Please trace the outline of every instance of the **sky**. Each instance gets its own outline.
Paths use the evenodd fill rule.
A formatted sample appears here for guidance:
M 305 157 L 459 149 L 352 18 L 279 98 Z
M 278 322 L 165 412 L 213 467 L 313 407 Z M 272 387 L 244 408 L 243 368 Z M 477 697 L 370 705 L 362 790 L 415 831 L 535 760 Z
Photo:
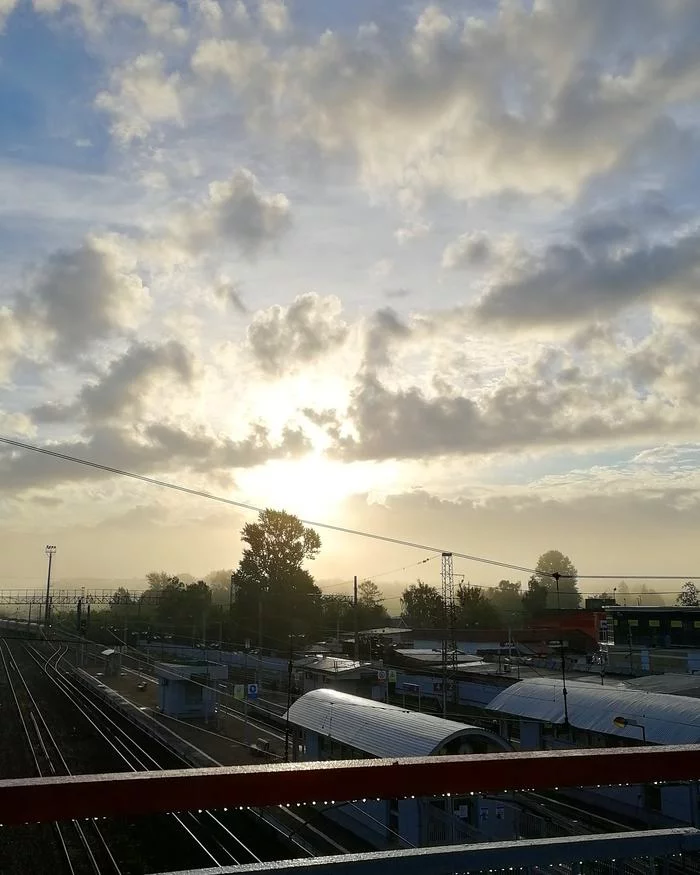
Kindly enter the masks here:
M 313 520 L 528 567 L 548 548 L 566 552 L 582 574 L 700 576 L 700 301 L 699 155 L 700 7 L 696 0 L 466 0 L 436 4 L 412 2 L 285 0 L 0 0 L 0 435 L 262 507 L 274 506 Z M 58 578 L 138 578 L 154 568 L 199 575 L 238 563 L 241 526 L 255 514 L 0 444 L 0 588 L 34 586 L 44 578 L 44 544 L 55 544 Z M 439 560 L 417 565 L 435 552 L 322 530 L 323 547 L 313 569 L 320 580 L 349 581 L 354 574 L 397 582 L 439 578 Z M 479 586 L 522 575 L 458 558 L 454 569 Z M 591 579 L 581 589 L 594 594 L 604 585 Z

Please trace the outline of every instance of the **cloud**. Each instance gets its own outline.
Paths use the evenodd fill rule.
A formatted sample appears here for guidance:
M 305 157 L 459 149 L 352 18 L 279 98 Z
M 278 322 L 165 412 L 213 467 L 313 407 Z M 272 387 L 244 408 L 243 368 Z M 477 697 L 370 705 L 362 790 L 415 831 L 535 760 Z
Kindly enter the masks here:
M 84 386 L 79 395 L 78 401 L 87 418 L 94 422 L 110 421 L 125 417 L 135 420 L 141 414 L 149 394 L 158 389 L 177 392 L 192 385 L 195 377 L 195 362 L 192 353 L 177 341 L 172 340 L 159 346 L 138 342 L 133 344 L 124 355 L 112 362 L 106 372 L 98 382 Z
M 639 160 L 646 151 L 663 163 L 668 146 L 658 132 L 678 124 L 670 119 L 674 107 L 686 105 L 700 94 L 696 46 L 699 23 L 694 3 L 577 2 L 506 5 L 498 15 L 452 14 L 430 5 L 416 17 L 413 29 L 363 28 L 353 34 L 324 31 L 316 43 L 292 46 L 274 56 L 243 54 L 241 45 L 230 44 L 215 65 L 196 52 L 194 68 L 210 75 L 215 67 L 228 75 L 232 88 L 248 102 L 249 115 L 258 122 L 263 119 L 282 136 L 315 144 L 326 157 L 356 161 L 361 181 L 370 189 L 388 189 L 409 205 L 437 190 L 462 199 L 497 192 L 547 193 L 573 201 L 591 179 Z
M 412 331 L 408 325 L 402 321 L 394 309 L 389 306 L 378 310 L 373 314 L 368 323 L 365 332 L 364 359 L 363 366 L 371 371 L 386 366 L 390 361 L 390 353 L 397 342 L 408 339 L 411 335 Z
M 190 471 L 213 477 L 219 472 L 256 466 L 272 459 L 297 457 L 309 451 L 311 445 L 299 430 L 286 429 L 278 442 L 272 442 L 266 427 L 255 425 L 247 437 L 237 442 L 202 428 L 189 429 L 166 423 L 152 423 L 135 428 L 124 425 L 107 425 L 98 427 L 86 437 L 45 444 L 50 450 L 116 468 L 143 474 Z M 0 492 L 17 493 L 33 489 L 45 489 L 66 483 L 104 480 L 114 476 L 109 472 L 63 461 L 28 451 L 0 446 Z
M 275 306 L 257 313 L 247 331 L 247 342 L 256 363 L 265 374 L 278 375 L 291 370 L 297 366 L 310 364 L 343 344 L 349 329 L 340 316 L 342 308 L 340 301 L 333 296 L 321 297 L 315 294 L 307 294 L 297 297 L 289 307 Z
M 431 223 L 416 221 L 401 227 L 395 232 L 395 237 L 399 245 L 404 246 L 412 240 L 426 236 L 431 231 Z
M 634 241 L 626 246 L 632 232 L 621 223 L 609 222 L 605 225 L 590 225 L 580 230 L 578 241 L 550 244 L 543 252 L 529 255 L 504 276 L 493 283 L 475 307 L 475 315 L 480 321 L 512 326 L 557 325 L 605 319 L 634 304 L 666 298 L 680 300 L 694 295 L 700 278 L 700 234 L 694 232 L 659 242 Z
M 78 249 L 57 251 L 51 255 L 17 296 L 12 316 L 12 330 L 21 336 L 21 345 L 26 349 L 46 348 L 60 361 L 75 362 L 98 340 L 104 340 L 136 328 L 150 302 L 149 293 L 135 269 L 135 263 L 117 237 L 89 237 Z
M 111 132 L 122 144 L 129 144 L 132 140 L 144 138 L 151 132 L 153 125 L 166 123 L 183 124 L 180 77 L 179 73 L 166 74 L 164 56 L 160 53 L 142 54 L 111 74 L 110 91 L 99 92 L 95 100 L 95 105 L 112 116 Z
M 233 244 L 247 257 L 254 257 L 264 248 L 277 242 L 291 227 L 291 208 L 287 197 L 282 193 L 270 194 L 263 191 L 256 176 L 245 168 L 237 170 L 229 180 L 217 181 L 210 184 L 206 200 L 198 205 L 182 210 L 173 222 L 171 228 L 171 242 L 194 255 L 198 255 L 211 248 Z
M 0 0 L 0 32 L 1 32 L 7 19 L 11 14 L 17 4 L 17 0 Z
M 180 11 L 177 4 L 161 0 L 112 0 L 103 4 L 95 0 L 33 0 L 33 7 L 37 12 L 45 14 L 57 14 L 65 10 L 74 14 L 88 33 L 94 37 L 104 34 L 107 28 L 118 18 L 140 22 L 151 36 L 171 42 L 182 43 L 186 38 L 186 30 L 181 26 Z
M 249 311 L 242 299 L 240 287 L 237 283 L 228 281 L 221 281 L 215 288 L 214 293 L 216 298 L 226 304 L 230 304 L 236 312 L 242 315 L 246 315 Z
M 360 373 L 348 407 L 343 437 L 333 426 L 334 454 L 345 460 L 417 459 L 453 455 L 462 456 L 517 452 L 564 446 L 581 448 L 690 435 L 697 427 L 700 414 L 699 400 L 689 401 L 684 380 L 692 379 L 697 389 L 696 359 L 682 365 L 669 384 L 647 384 L 640 391 L 636 382 L 634 352 L 610 363 L 613 373 L 603 374 L 594 368 L 577 364 L 562 353 L 550 349 L 527 366 L 506 374 L 494 385 L 468 395 L 437 381 L 430 395 L 415 386 L 404 389 L 390 389 L 367 369 Z
M 492 256 L 492 244 L 486 234 L 479 232 L 469 232 L 462 235 L 456 240 L 446 246 L 443 252 L 442 261 L 442 267 L 451 270 L 478 267 L 488 262 Z
M 274 32 L 280 34 L 289 28 L 289 16 L 287 8 L 283 0 L 259 0 L 259 13 L 261 22 L 269 29 Z

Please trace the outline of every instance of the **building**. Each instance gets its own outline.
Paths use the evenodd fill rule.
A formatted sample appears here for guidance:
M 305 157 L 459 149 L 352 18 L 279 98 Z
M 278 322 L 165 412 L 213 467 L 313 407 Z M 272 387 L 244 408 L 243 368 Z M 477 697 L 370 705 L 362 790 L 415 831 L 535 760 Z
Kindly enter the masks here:
M 350 695 L 330 689 L 317 689 L 299 698 L 287 712 L 294 736 L 294 752 L 301 751 L 303 759 L 311 761 L 410 757 L 470 753 L 483 753 L 511 750 L 510 745 L 497 735 L 484 729 Z M 494 799 L 471 797 L 462 799 L 439 798 L 372 800 L 329 808 L 324 815 L 379 848 L 394 847 L 401 844 L 426 845 L 504 837 L 513 832 L 509 817 Z
M 642 674 L 666 672 L 685 673 L 700 672 L 700 607 L 625 607 L 617 605 L 606 609 L 605 626 L 602 647 L 608 669 L 612 671 L 633 674 Z
M 499 719 L 499 732 L 505 737 L 519 740 L 520 750 L 532 750 L 573 748 L 629 747 L 639 745 L 695 745 L 700 743 L 700 699 L 683 696 L 634 690 L 610 684 L 603 686 L 592 682 L 568 681 L 565 711 L 562 681 L 538 678 L 520 681 L 504 690 L 487 706 Z M 653 825 L 661 817 L 676 820 L 676 825 L 697 824 L 700 814 L 697 783 L 684 782 L 659 786 L 629 785 L 576 791 L 575 796 L 579 802 L 596 800 L 594 804 Z M 604 776 L 600 776 L 600 783 L 605 784 Z
M 352 693 L 370 692 L 372 685 L 376 684 L 377 672 L 370 664 L 357 662 L 352 660 L 334 656 L 318 655 L 303 658 L 294 661 L 294 682 L 297 689 L 306 693 L 316 689 L 331 686 L 337 689 Z
M 159 680 L 158 695 L 159 710 L 166 715 L 180 718 L 203 719 L 207 720 L 213 716 L 216 705 L 216 684 L 228 678 L 228 666 L 199 661 L 201 662 L 177 663 L 156 662 L 153 667 L 155 675 Z

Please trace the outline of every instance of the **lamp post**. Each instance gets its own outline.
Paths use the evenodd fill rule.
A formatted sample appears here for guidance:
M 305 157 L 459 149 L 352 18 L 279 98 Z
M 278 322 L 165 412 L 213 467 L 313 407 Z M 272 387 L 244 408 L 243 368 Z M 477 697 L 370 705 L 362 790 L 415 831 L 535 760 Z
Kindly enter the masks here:
M 637 720 L 630 718 L 626 718 L 622 716 L 618 716 L 613 719 L 613 724 L 618 728 L 624 728 L 628 726 L 632 726 L 640 729 L 642 734 L 642 740 L 645 745 L 646 743 L 646 737 L 645 726 Z
M 47 584 L 46 591 L 44 615 L 44 620 L 45 634 L 48 635 L 50 612 L 50 591 L 51 577 L 52 561 L 57 549 L 55 545 L 47 545 L 45 548 L 45 552 L 48 558 Z

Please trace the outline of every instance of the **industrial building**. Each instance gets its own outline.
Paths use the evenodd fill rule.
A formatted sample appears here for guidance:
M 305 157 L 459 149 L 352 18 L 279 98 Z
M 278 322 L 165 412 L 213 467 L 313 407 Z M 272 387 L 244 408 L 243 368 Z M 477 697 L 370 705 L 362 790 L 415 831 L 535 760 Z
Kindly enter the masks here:
M 396 758 L 491 752 L 512 750 L 510 745 L 497 735 L 484 729 L 353 696 L 331 689 L 318 689 L 299 698 L 291 707 L 288 714 L 294 737 L 293 750 L 302 750 L 302 758 L 307 761 Z M 510 837 L 512 824 L 494 800 L 470 798 L 462 799 L 426 798 L 367 800 L 329 808 L 324 812 L 325 816 L 357 834 L 377 848 L 390 847 L 402 842 L 411 846 L 433 845 L 440 842 L 462 840 L 478 841 L 487 838 Z

